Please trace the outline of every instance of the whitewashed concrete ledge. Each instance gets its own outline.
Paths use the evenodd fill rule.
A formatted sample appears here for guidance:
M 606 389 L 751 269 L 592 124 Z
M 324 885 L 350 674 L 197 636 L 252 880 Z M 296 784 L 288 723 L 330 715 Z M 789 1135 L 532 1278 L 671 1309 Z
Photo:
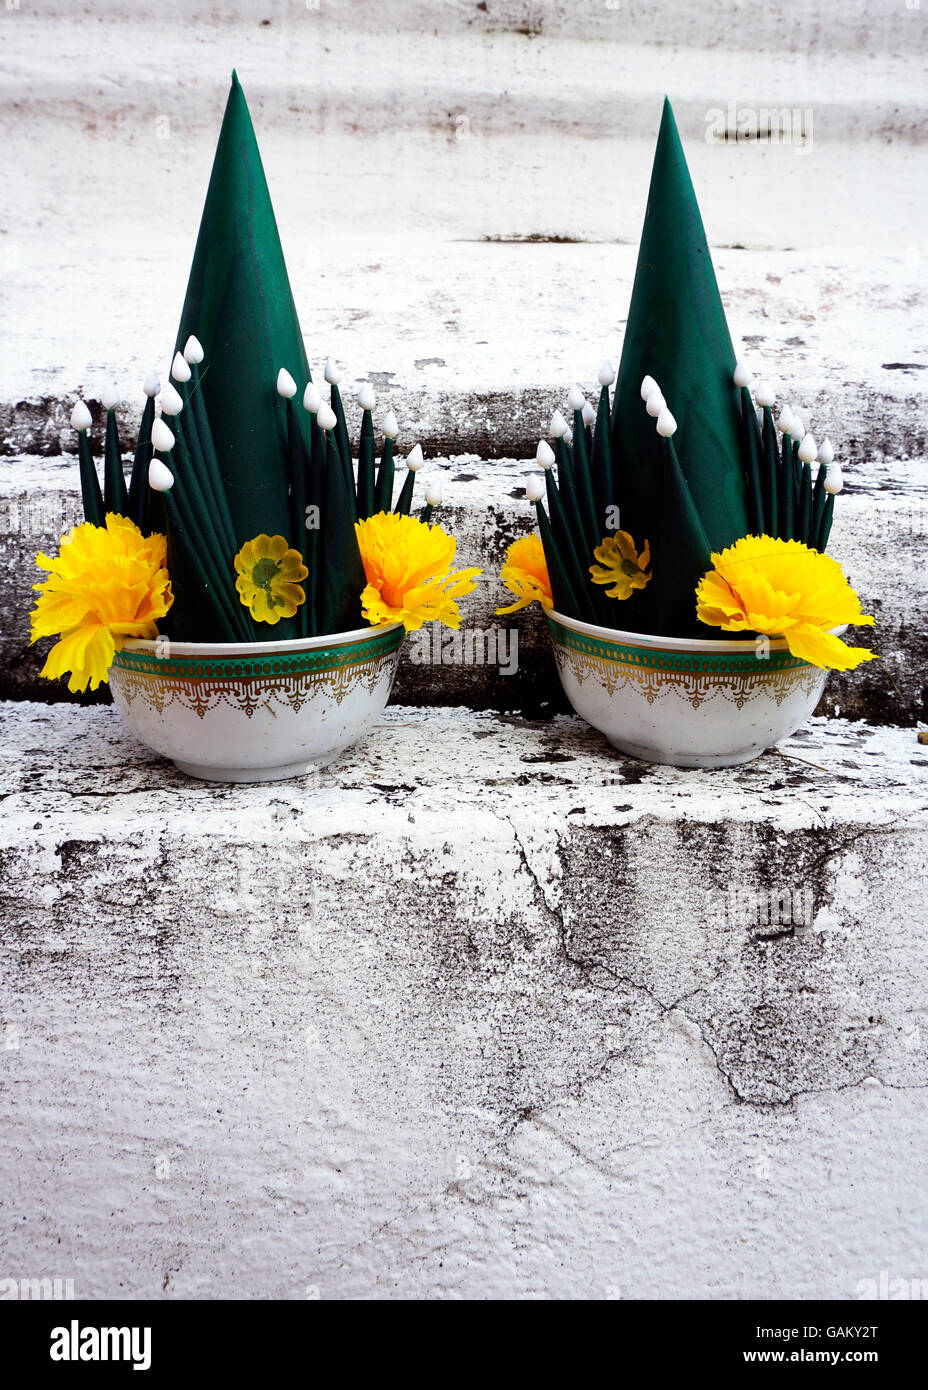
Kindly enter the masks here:
M 73 1279 L 76 1297 L 860 1297 L 881 1280 L 926 1276 L 924 1155 L 928 1134 L 928 947 L 924 902 L 928 753 L 909 731 L 822 720 L 746 769 L 709 773 L 653 769 L 610 753 L 598 736 L 568 717 L 531 726 L 495 713 L 392 707 L 364 746 L 313 780 L 233 790 L 191 783 L 135 746 L 111 708 L 4 706 L 0 988 L 3 1277 Z

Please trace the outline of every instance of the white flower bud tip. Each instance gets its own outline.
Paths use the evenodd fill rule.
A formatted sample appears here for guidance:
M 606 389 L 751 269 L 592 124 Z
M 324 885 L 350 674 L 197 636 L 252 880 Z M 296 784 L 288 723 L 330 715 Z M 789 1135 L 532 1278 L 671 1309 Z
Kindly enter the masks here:
M 276 384 L 277 393 L 285 399 L 290 399 L 296 394 L 297 388 L 295 380 L 292 376 L 285 368 L 281 368 L 278 373 Z
M 312 413 L 318 412 L 322 403 L 322 398 L 314 383 L 310 381 L 307 384 L 303 396 L 303 407 L 308 411 Z
M 586 402 L 586 398 L 579 386 L 575 384 L 570 389 L 568 397 L 568 404 L 570 409 L 574 411 L 582 411 L 583 407 Z
M 440 478 L 436 478 L 429 481 L 425 490 L 425 495 L 427 503 L 433 507 L 441 504 L 442 500 L 442 483 Z
M 770 407 L 774 404 L 775 396 L 773 389 L 769 383 L 763 381 L 757 384 L 755 395 L 757 404 L 762 407 Z
M 643 379 L 641 384 L 640 393 L 642 400 L 647 401 L 649 397 L 654 391 L 658 389 L 658 384 L 652 376 L 646 375 Z
M 71 426 L 76 430 L 81 431 L 89 429 L 92 423 L 92 418 L 89 410 L 85 403 L 79 400 L 75 405 L 71 413 L 70 420 Z
M 327 431 L 334 429 L 337 423 L 337 418 L 334 411 L 328 403 L 321 401 L 318 408 L 317 415 L 318 423 L 322 429 Z
M 338 384 L 342 378 L 342 372 L 337 366 L 333 359 L 329 358 L 326 362 L 324 370 L 324 378 L 327 383 L 332 384 Z
M 192 373 L 190 365 L 185 359 L 179 350 L 175 355 L 171 368 L 170 375 L 176 382 L 185 383 L 191 379 Z
M 529 501 L 534 503 L 540 501 L 545 494 L 546 490 L 545 484 L 543 479 L 540 475 L 532 474 L 526 478 L 526 495 Z
M 536 452 L 536 460 L 539 465 L 546 470 L 552 468 L 555 462 L 555 453 L 546 440 L 540 440 Z
M 358 392 L 358 400 L 363 410 L 373 410 L 376 403 L 376 394 L 374 388 L 368 383 L 363 383 Z
M 159 458 L 153 458 L 149 464 L 148 475 L 149 486 L 156 492 L 167 492 L 173 487 L 175 479 L 169 468 Z
M 677 430 L 677 423 L 669 409 L 663 408 L 657 418 L 656 428 L 659 435 L 668 438 L 672 436 Z
M 175 444 L 175 436 L 162 418 L 158 418 L 152 423 L 151 438 L 153 448 L 159 452 L 168 452 L 172 450 Z
M 406 466 L 409 471 L 415 472 L 423 466 L 424 460 L 421 445 L 417 443 L 412 449 L 406 459 Z
M 598 373 L 598 380 L 600 384 L 606 386 L 611 385 L 615 378 L 615 374 L 611 361 L 605 360 L 601 366 Z
M 596 412 L 590 402 L 586 401 L 582 409 L 582 417 L 585 424 L 589 426 L 593 425 L 596 419 Z
M 203 360 L 205 355 L 204 350 L 198 339 L 194 335 L 190 335 L 188 338 L 183 350 L 183 355 L 186 361 L 190 364 L 200 364 Z
M 144 380 L 143 385 L 143 392 L 147 397 L 152 398 L 157 397 L 161 390 L 161 384 L 157 372 L 153 369 L 148 374 Z
M 557 438 L 566 436 L 569 428 L 565 419 L 559 410 L 556 409 L 553 414 L 549 426 L 549 433 L 552 437 Z
M 776 428 L 783 434 L 791 432 L 793 421 L 792 414 L 788 406 L 784 406 L 776 420 Z
M 738 388 L 746 387 L 750 387 L 753 377 L 745 362 L 739 360 L 735 367 L 733 377 L 734 383 Z
M 817 447 L 815 439 L 811 433 L 806 433 L 799 444 L 798 456 L 801 462 L 810 464 L 817 458 Z
M 120 396 L 115 384 L 110 384 L 105 387 L 101 393 L 101 403 L 107 411 L 114 409 L 120 404 Z
M 646 400 L 646 411 L 651 417 L 657 419 L 666 406 L 666 402 L 664 396 L 656 386 Z
M 822 443 L 818 450 L 818 458 L 821 463 L 827 467 L 832 464 L 834 457 L 834 450 L 830 440 L 827 436 Z
M 382 424 L 382 431 L 385 437 L 391 439 L 396 439 L 398 432 L 398 424 L 395 414 L 391 409 L 386 416 Z
M 789 432 L 795 441 L 801 441 L 806 432 L 804 424 L 800 416 L 794 414 Z
M 183 408 L 183 400 L 172 384 L 168 381 L 163 388 L 161 394 L 161 406 L 163 414 L 173 416 L 179 413 Z
M 826 469 L 824 488 L 826 492 L 832 495 L 837 495 L 843 490 L 843 477 L 841 468 L 838 464 L 832 463 Z

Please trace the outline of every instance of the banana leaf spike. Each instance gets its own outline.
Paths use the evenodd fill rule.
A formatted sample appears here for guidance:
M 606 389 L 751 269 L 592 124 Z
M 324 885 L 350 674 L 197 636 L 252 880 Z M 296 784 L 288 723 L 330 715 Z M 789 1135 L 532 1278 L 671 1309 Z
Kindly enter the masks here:
M 310 423 L 304 480 L 304 498 L 306 506 L 304 528 L 308 577 L 305 583 L 307 597 L 305 605 L 308 636 L 320 636 L 319 619 L 319 580 L 322 553 L 321 522 L 324 499 L 327 448 L 325 435 L 318 423 L 318 411 L 323 401 L 313 382 L 309 380 L 304 391 L 302 401 L 303 407 L 310 416 Z
M 376 480 L 374 509 L 375 513 L 391 511 L 395 470 L 394 457 L 395 433 L 387 433 L 389 425 L 395 427 L 395 417 L 391 412 L 384 424 L 385 438 Z
M 374 512 L 376 487 L 375 470 L 375 444 L 372 413 L 376 400 L 374 389 L 366 383 L 359 389 L 358 398 L 362 408 L 362 420 L 359 443 L 357 492 L 358 514 L 360 519 L 366 519 Z
M 185 432 L 200 471 L 205 495 L 209 498 L 226 545 L 234 555 L 239 547 L 226 488 L 222 477 L 202 385 L 205 374 L 201 371 L 202 351 L 197 339 L 191 336 L 187 342 L 184 356 L 177 354 L 171 375 L 175 375 L 179 356 L 189 371 L 186 391 L 180 394 L 189 408 L 185 426 Z
M 71 412 L 70 423 L 78 434 L 78 458 L 84 520 L 100 527 L 105 524 L 105 512 L 104 501 L 92 455 L 88 433 L 93 420 L 84 401 L 78 401 Z
M 186 532 L 199 538 L 213 576 L 225 576 L 225 584 L 234 583 L 234 565 L 235 547 L 228 543 L 220 524 L 218 512 L 206 490 L 207 486 L 201 455 L 196 452 L 187 429 L 183 401 L 168 381 L 162 391 L 162 419 L 153 424 L 153 439 L 158 442 L 166 428 L 166 417 L 170 416 L 173 435 L 173 470 L 181 485 L 175 496 L 181 499 L 180 505 L 186 508 L 184 527 Z M 248 633 L 250 621 L 245 618 L 236 594 L 233 624 Z
M 833 519 L 835 496 L 843 490 L 843 476 L 839 465 L 831 461 L 826 466 L 826 477 L 824 485 L 827 494 L 818 541 L 817 548 L 824 553 L 830 535 Z M 833 458 L 833 454 L 829 444 L 828 455 Z
M 703 524 L 680 464 L 673 440 L 678 425 L 667 408 L 658 417 L 656 427 L 664 450 L 658 532 L 654 539 L 651 583 L 640 593 L 646 603 L 650 600 L 650 620 L 656 624 L 650 630 L 660 634 L 696 636 L 705 630 L 696 617 L 695 590 L 699 580 L 711 568 L 710 545 Z
M 218 573 L 183 489 L 178 486 L 173 452 L 175 440 L 171 430 L 158 419 L 154 426 L 153 445 L 162 458 L 154 457 L 149 466 L 149 484 L 162 498 L 168 520 L 168 538 L 173 572 L 184 577 L 182 592 L 196 599 L 198 612 L 203 612 L 203 602 L 212 615 L 210 637 L 222 641 L 248 640 L 246 624 L 234 610 L 239 601 L 230 575 Z
M 610 364 L 604 363 L 600 371 L 601 388 L 594 429 L 591 456 L 591 471 L 597 526 L 601 537 L 607 533 L 607 516 L 609 508 L 616 504 L 613 488 L 609 387 L 610 381 L 603 381 L 603 373 L 612 371 Z
M 550 487 L 552 480 L 549 472 L 544 482 L 536 475 L 530 475 L 526 483 L 526 497 L 535 505 L 537 521 L 552 590 L 552 597 L 556 610 L 568 616 L 581 616 L 582 610 L 581 591 L 578 595 L 570 565 L 565 565 L 561 548 L 554 536 L 553 529 L 541 501 L 547 483 L 549 503 L 551 495 Z
M 776 534 L 783 539 L 788 540 L 795 538 L 795 520 L 796 496 L 795 479 L 792 461 L 792 437 L 790 432 L 794 427 L 794 419 L 790 408 L 785 406 L 777 419 L 777 427 L 782 433 L 778 479 L 778 491 L 779 503 Z
M 574 479 L 573 463 L 567 439 L 569 428 L 565 419 L 559 410 L 555 410 L 549 425 L 549 434 L 554 438 L 558 489 L 561 500 L 563 521 L 571 540 L 571 546 L 579 561 L 586 552 L 585 536 L 577 492 Z M 552 524 L 557 532 L 557 524 L 552 517 Z
M 407 472 L 395 510 L 399 514 L 409 515 L 412 503 L 415 481 L 415 474 L 422 466 L 424 461 L 421 446 L 417 443 L 410 452 L 406 460 Z
M 742 419 L 742 447 L 745 467 L 746 500 L 751 530 L 758 535 L 764 534 L 765 520 L 762 474 L 764 445 L 749 387 L 745 385 L 738 386 Z
M 600 542 L 601 536 L 597 529 L 595 501 L 593 497 L 590 458 L 586 435 L 586 422 L 584 416 L 584 407 L 589 405 L 580 387 L 574 384 L 569 393 L 568 404 L 573 412 L 573 441 L 572 452 L 573 476 L 580 509 L 580 518 L 588 550 Z
M 763 486 L 765 521 L 764 533 L 773 537 L 780 536 L 779 523 L 779 475 L 780 461 L 776 427 L 770 406 L 763 405 L 763 416 L 762 436 L 764 444 L 764 467 L 762 480 Z
M 128 515 L 128 495 L 122 465 L 121 450 L 115 410 L 120 401 L 115 387 L 109 385 L 101 394 L 101 402 L 106 411 L 106 422 L 104 446 L 104 503 L 105 511 L 124 516 Z
M 425 487 L 426 503 L 420 514 L 420 520 L 426 524 L 430 524 L 434 509 L 442 503 L 442 483 L 440 478 L 432 478 Z
M 332 359 L 327 359 L 324 371 L 324 377 L 330 388 L 330 402 L 336 417 L 335 440 L 343 464 L 351 472 L 352 462 L 351 449 L 343 403 L 339 387 L 342 376 L 341 371 Z
M 324 432 L 326 451 L 324 458 L 323 487 L 318 555 L 317 626 L 319 635 L 353 630 L 363 625 L 360 597 L 367 584 L 355 531 L 356 515 L 354 495 L 346 490 L 342 461 L 334 435 L 336 420 L 333 409 L 323 403 L 318 413 L 319 424 Z
M 155 512 L 160 517 L 163 510 L 160 506 L 151 509 L 151 493 L 148 483 L 148 467 L 152 457 L 151 430 L 155 415 L 155 397 L 161 392 L 161 385 L 157 373 L 153 370 L 147 376 L 143 384 L 143 390 L 146 397 L 136 445 L 128 492 L 129 515 L 144 534 L 148 534 Z
M 299 551 L 304 564 L 308 568 L 306 514 L 306 480 L 309 461 L 293 398 L 296 394 L 296 382 L 284 368 L 278 373 L 277 390 L 285 403 L 290 499 L 290 545 Z M 297 609 L 296 620 L 300 637 L 307 637 L 309 633 L 309 591 L 304 580 L 304 590 L 308 597 Z
M 826 500 L 828 495 L 825 488 L 828 467 L 833 461 L 834 455 L 830 440 L 826 437 L 819 448 L 818 453 L 819 466 L 813 489 L 812 508 L 811 539 L 809 543 L 818 547 Z
M 551 465 L 544 461 L 550 454 L 553 465 L 554 454 L 545 440 L 539 443 L 538 458 L 545 470 L 544 483 L 547 498 L 552 546 L 556 552 L 558 566 L 569 582 L 568 587 L 574 605 L 564 612 L 581 620 L 596 621 L 592 611 L 592 597 L 587 591 L 593 587 L 588 572 L 584 570 L 581 557 L 582 553 L 578 550 L 562 496 Z M 548 452 L 542 455 L 542 444 Z
M 799 446 L 798 455 L 801 466 L 797 520 L 797 538 L 806 545 L 814 547 L 816 537 L 813 531 L 813 500 L 811 464 L 817 455 L 817 445 L 811 433 L 806 433 Z

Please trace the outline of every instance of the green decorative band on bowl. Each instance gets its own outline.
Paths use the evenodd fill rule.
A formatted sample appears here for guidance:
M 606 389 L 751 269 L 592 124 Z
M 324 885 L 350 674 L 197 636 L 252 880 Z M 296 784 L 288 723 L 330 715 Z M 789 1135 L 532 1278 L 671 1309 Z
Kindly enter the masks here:
M 553 641 L 583 656 L 600 661 L 652 671 L 679 672 L 710 675 L 759 674 L 798 669 L 808 664 L 793 655 L 787 650 L 770 652 L 765 658 L 757 655 L 752 641 L 744 643 L 752 649 L 744 652 L 675 651 L 657 647 L 637 646 L 577 632 L 563 626 L 546 614 Z
M 245 657 L 171 656 L 169 643 L 165 642 L 166 654 L 162 657 L 151 651 L 123 650 L 115 654 L 113 666 L 125 671 L 171 679 L 190 680 L 243 680 L 280 676 L 295 676 L 359 665 L 390 654 L 399 648 L 405 634 L 401 626 L 387 632 L 348 642 L 284 653 L 268 653 Z
M 405 629 L 400 627 L 339 643 L 336 634 L 328 645 L 283 652 L 235 656 L 171 656 L 168 643 L 164 658 L 149 650 L 124 650 L 116 654 L 110 670 L 110 682 L 116 703 L 129 718 L 134 705 L 166 717 L 171 711 L 192 711 L 200 720 L 220 708 L 237 711 L 250 720 L 257 711 L 287 708 L 298 713 L 306 703 L 324 695 L 338 706 L 363 689 L 371 696 L 387 681 L 387 692 L 395 673 Z

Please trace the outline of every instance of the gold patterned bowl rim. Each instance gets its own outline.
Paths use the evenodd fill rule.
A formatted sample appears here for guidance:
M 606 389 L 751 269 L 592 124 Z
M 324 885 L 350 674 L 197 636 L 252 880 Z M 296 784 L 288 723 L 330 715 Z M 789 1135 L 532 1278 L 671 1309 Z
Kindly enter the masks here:
M 403 624 L 392 623 L 318 637 L 261 643 L 204 643 L 176 642 L 163 639 L 133 639 L 114 655 L 114 670 L 152 676 L 162 680 L 218 678 L 249 681 L 320 671 L 359 667 L 391 655 L 399 649 L 404 636 Z
M 608 628 L 582 622 L 549 609 L 545 614 L 552 640 L 555 644 L 583 655 L 615 663 L 671 670 L 696 670 L 721 673 L 756 671 L 760 675 L 776 670 L 808 668 L 809 663 L 791 654 L 784 638 L 771 638 L 762 656 L 758 651 L 756 638 L 729 640 L 675 638 Z M 847 630 L 844 625 L 831 630 L 839 636 Z

